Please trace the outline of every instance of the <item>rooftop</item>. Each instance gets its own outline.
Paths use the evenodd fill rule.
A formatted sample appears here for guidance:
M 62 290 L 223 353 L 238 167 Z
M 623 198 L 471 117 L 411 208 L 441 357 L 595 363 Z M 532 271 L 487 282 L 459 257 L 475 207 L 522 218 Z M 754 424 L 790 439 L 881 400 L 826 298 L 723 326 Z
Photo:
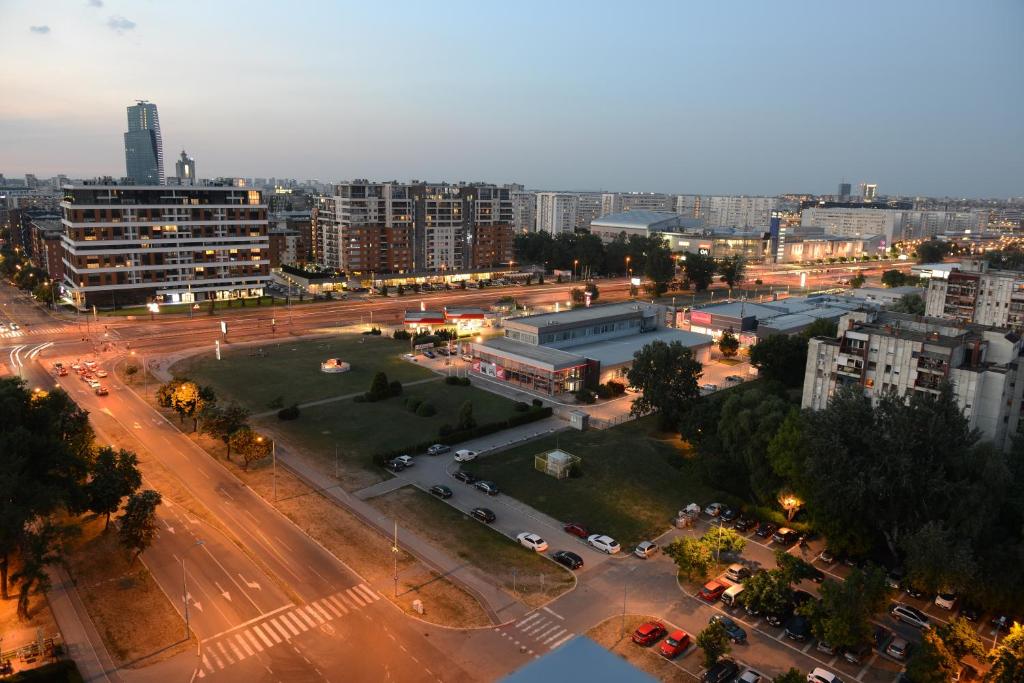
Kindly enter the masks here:
M 494 351 L 513 360 L 517 360 L 530 365 L 541 365 L 552 371 L 568 368 L 584 364 L 585 358 L 578 355 L 550 347 L 533 345 L 501 337 L 494 337 L 479 343 L 475 343 L 474 346 L 481 349 Z
M 694 348 L 714 343 L 712 337 L 698 333 L 670 328 L 662 328 L 656 331 L 590 343 L 572 347 L 572 351 L 588 359 L 600 361 L 602 368 L 618 365 L 632 361 L 636 352 L 652 342 L 659 341 L 670 343 L 677 341 L 687 348 Z
M 618 227 L 638 229 L 647 228 L 670 221 L 679 224 L 681 216 L 672 212 L 642 210 L 628 211 L 603 215 L 591 222 L 591 226 L 608 227 Z
M 652 304 L 645 304 L 637 302 L 625 302 L 610 304 L 600 304 L 588 307 L 580 307 L 565 311 L 531 315 L 509 319 L 506 323 L 519 323 L 539 327 L 557 324 L 570 324 L 598 320 L 608 317 L 622 315 L 652 308 Z

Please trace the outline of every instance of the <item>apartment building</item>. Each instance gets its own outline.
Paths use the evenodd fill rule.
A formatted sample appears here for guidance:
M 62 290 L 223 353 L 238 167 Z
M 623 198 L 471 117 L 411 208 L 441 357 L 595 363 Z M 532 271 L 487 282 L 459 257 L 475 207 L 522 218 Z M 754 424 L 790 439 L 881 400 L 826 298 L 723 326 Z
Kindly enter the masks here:
M 577 231 L 583 231 L 589 229 L 592 222 L 602 216 L 603 200 L 603 194 L 598 192 L 581 192 L 576 194 L 578 198 L 577 209 L 577 218 L 575 227 Z
M 658 193 L 646 193 L 632 192 L 630 193 L 603 193 L 602 198 L 601 215 L 637 210 L 654 211 L 663 211 L 672 212 L 675 206 L 675 196 Z
M 537 224 L 537 232 L 547 232 L 554 236 L 563 233 L 573 233 L 577 224 L 579 204 L 579 198 L 575 193 L 539 192 L 537 196 L 537 208 L 536 212 Z
M 483 184 L 375 183 L 363 180 L 336 185 L 333 196 L 317 198 L 312 224 L 316 245 L 316 262 L 356 275 L 371 274 L 462 271 L 495 267 L 513 260 L 514 214 L 510 189 Z
M 883 237 L 886 248 L 895 242 L 904 239 L 903 220 L 903 211 L 895 209 L 881 208 L 815 206 L 803 208 L 801 215 L 801 227 L 822 227 L 827 235 L 861 238 L 878 235 Z
M 947 318 L 963 323 L 973 323 L 1011 329 L 1019 333 L 1024 331 L 1024 272 L 990 269 L 987 261 L 968 259 L 961 262 L 959 270 L 952 270 L 947 277 L 934 277 L 930 280 L 925 298 L 925 315 Z
M 81 307 L 113 307 L 154 302 L 172 303 L 260 296 L 269 280 L 267 208 L 258 190 L 219 185 L 193 186 L 137 186 L 106 183 L 64 185 L 61 206 L 64 258 L 64 285 L 74 301 Z
M 754 196 L 708 196 L 701 199 L 699 210 L 699 216 L 708 227 L 752 228 L 767 229 L 772 211 L 778 209 L 778 199 L 774 197 Z
M 511 198 L 513 214 L 513 227 L 516 233 L 529 232 L 534 232 L 536 228 L 537 206 L 537 200 L 536 193 L 520 190 L 511 190 Z
M 958 404 L 972 428 L 1001 447 L 1008 447 L 1021 426 L 1021 397 L 1024 390 L 1019 364 L 1022 342 L 1018 335 L 1003 329 L 981 325 L 963 325 L 951 320 L 915 316 L 884 311 L 854 311 L 840 318 L 838 339 L 816 338 L 810 340 L 802 397 L 802 407 L 816 410 L 824 409 L 837 389 L 851 385 L 858 386 L 875 404 L 886 391 L 908 399 L 914 394 L 936 395 L 944 381 L 950 381 Z

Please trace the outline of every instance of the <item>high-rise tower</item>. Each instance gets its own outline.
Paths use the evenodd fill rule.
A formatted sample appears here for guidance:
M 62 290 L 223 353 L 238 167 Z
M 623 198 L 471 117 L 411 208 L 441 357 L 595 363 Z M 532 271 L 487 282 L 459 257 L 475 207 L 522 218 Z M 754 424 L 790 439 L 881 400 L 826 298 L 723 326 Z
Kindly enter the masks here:
M 163 185 L 165 181 L 163 162 L 162 140 L 157 109 L 156 105 L 140 99 L 136 104 L 127 108 L 128 130 L 124 135 L 126 164 L 126 176 L 130 178 L 138 185 Z
M 196 181 L 195 178 L 195 161 L 193 157 L 188 156 L 185 150 L 182 150 L 180 158 L 176 163 L 176 174 L 180 185 L 194 185 Z

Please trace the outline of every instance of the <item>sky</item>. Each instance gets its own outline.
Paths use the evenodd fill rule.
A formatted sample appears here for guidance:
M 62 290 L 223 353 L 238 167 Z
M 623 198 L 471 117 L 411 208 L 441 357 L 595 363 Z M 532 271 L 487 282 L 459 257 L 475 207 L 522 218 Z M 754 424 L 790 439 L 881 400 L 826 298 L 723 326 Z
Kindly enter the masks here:
M 881 194 L 981 197 L 1024 196 L 1024 3 L 1019 0 L 802 0 L 536 1 L 262 2 L 258 0 L 0 0 L 0 174 L 83 177 L 124 174 L 125 108 L 139 98 L 158 104 L 168 176 L 182 147 L 196 158 L 198 176 L 289 177 L 334 181 L 347 179 L 518 182 L 530 188 L 729 194 L 833 193 L 840 181 L 878 183 Z

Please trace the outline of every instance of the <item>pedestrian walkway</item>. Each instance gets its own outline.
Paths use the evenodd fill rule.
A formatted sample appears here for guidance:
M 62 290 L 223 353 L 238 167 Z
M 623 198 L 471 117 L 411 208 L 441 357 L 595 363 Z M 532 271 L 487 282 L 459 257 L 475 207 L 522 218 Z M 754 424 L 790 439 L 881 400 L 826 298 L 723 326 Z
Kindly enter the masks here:
M 346 400 L 354 398 L 366 392 L 357 392 L 299 404 L 298 408 L 303 409 L 324 404 Z M 441 377 L 432 377 L 425 379 L 403 383 L 404 387 L 439 381 Z M 251 417 L 257 418 L 275 416 L 277 413 L 276 409 L 255 414 Z
M 547 608 L 540 608 L 512 624 L 502 627 L 497 627 L 493 630 L 528 654 L 539 658 L 543 652 L 556 649 L 577 635 L 566 627 L 564 617 Z
M 0 332 L 0 338 L 18 338 L 32 335 L 51 334 L 62 334 L 80 331 L 79 326 L 72 324 L 45 324 L 43 325 L 37 325 L 21 326 L 16 330 L 12 330 L 6 327 Z
M 310 630 L 319 630 L 320 626 L 354 613 L 379 600 L 381 596 L 371 588 L 361 583 L 304 605 L 274 612 L 220 634 L 204 639 L 201 644 L 201 658 L 199 667 L 196 671 L 196 678 L 201 679 L 226 669 L 251 657 L 282 644 L 286 644 Z

